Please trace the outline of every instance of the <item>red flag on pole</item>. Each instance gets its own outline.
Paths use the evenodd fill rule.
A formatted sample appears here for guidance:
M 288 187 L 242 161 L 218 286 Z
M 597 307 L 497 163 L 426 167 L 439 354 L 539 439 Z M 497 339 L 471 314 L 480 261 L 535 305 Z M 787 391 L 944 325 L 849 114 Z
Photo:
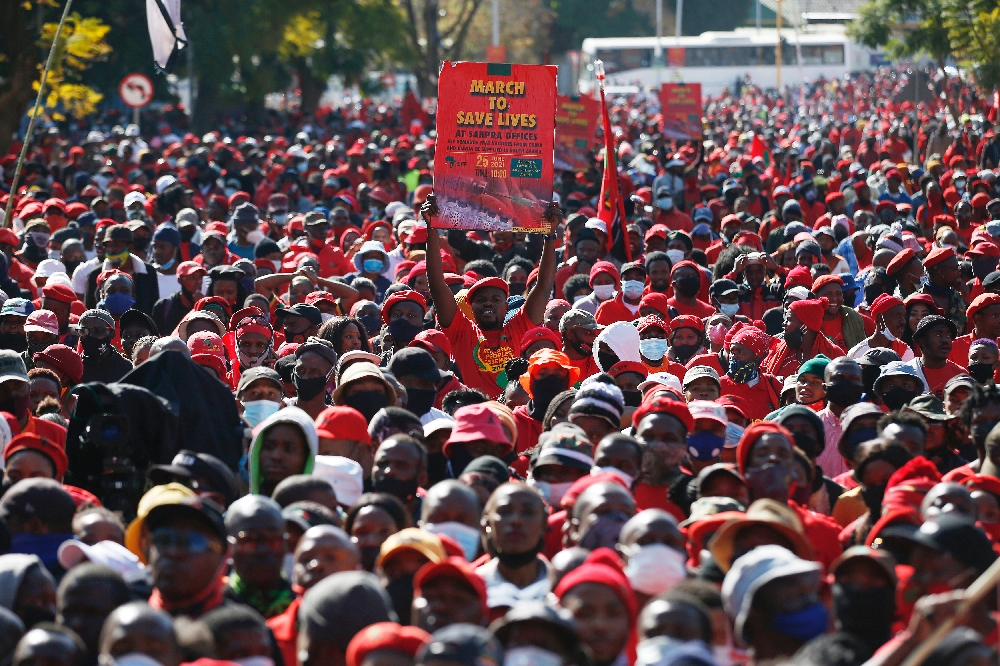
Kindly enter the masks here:
M 753 135 L 750 153 L 751 157 L 754 158 L 759 156 L 763 159 L 765 166 L 770 166 L 772 159 L 770 152 L 757 134 Z
M 631 248 L 625 227 L 626 216 L 618 176 L 616 148 L 608 111 L 604 88 L 604 74 L 603 63 L 599 60 L 594 63 L 600 85 L 601 105 L 605 145 L 605 156 L 604 171 L 600 196 L 600 208 L 598 212 L 598 218 L 605 222 L 608 230 L 607 248 L 610 253 L 622 262 L 632 262 Z

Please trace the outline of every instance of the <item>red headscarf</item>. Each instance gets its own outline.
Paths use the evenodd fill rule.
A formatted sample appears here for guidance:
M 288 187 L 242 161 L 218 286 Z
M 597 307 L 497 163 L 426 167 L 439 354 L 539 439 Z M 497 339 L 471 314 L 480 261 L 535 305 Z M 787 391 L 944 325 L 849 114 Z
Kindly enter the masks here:
M 754 423 L 747 427 L 738 443 L 736 453 L 738 470 L 741 474 L 745 474 L 747 463 L 753 446 L 759 438 L 768 433 L 776 433 L 784 436 L 788 440 L 790 444 L 794 445 L 794 438 L 790 431 L 783 426 L 772 422 L 760 421 Z

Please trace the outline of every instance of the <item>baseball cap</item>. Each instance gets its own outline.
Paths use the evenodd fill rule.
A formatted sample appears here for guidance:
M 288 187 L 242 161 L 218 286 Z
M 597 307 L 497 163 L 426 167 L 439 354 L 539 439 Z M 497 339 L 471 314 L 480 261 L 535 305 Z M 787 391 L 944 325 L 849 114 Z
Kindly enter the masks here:
M 725 410 L 723 406 L 715 402 L 703 400 L 694 400 L 687 404 L 692 415 L 696 422 L 699 419 L 707 419 L 715 421 L 723 425 L 728 425 L 729 422 Z
M 20 355 L 16 351 L 10 350 L 0 350 L 0 383 L 14 380 L 28 382 L 28 377 L 24 362 Z
M 739 287 L 734 281 L 726 279 L 721 279 L 713 282 L 709 290 L 710 296 L 715 297 L 739 292 Z
M 204 266 L 194 261 L 184 261 L 178 265 L 176 272 L 177 277 L 186 277 L 199 274 L 203 275 L 207 275 L 207 271 Z
M 24 325 L 24 332 L 40 332 L 58 335 L 59 331 L 59 324 L 55 313 L 48 310 L 36 310 L 29 315 Z
M 368 424 L 363 415 L 355 409 L 347 406 L 334 406 L 326 407 L 315 419 L 318 437 L 333 439 L 343 439 L 362 442 L 371 446 L 371 438 L 367 428 Z
M 664 372 L 657 372 L 649 375 L 646 380 L 637 385 L 637 389 L 645 394 L 648 389 L 659 386 L 673 389 L 679 393 L 683 390 L 680 382 L 676 376 L 672 374 Z
M 414 663 L 426 663 L 432 660 L 436 662 L 450 662 L 464 666 L 499 666 L 503 661 L 503 651 L 499 642 L 490 631 L 482 627 L 470 624 L 458 623 L 446 627 L 434 633 L 417 654 Z
M 702 365 L 689 368 L 685 373 L 682 386 L 686 387 L 699 378 L 710 378 L 721 385 L 720 381 L 720 377 L 717 371 L 713 367 Z
M 414 376 L 422 380 L 437 382 L 444 376 L 431 355 L 426 349 L 415 347 L 406 347 L 395 352 L 389 360 L 388 369 L 396 378 Z
M 561 335 L 574 328 L 582 328 L 586 330 L 599 330 L 605 328 L 598 324 L 594 315 L 584 310 L 574 309 L 570 309 L 561 317 L 559 325 L 559 331 Z
M 11 298 L 4 302 L 2 308 L 0 308 L 0 317 L 11 315 L 11 316 L 28 317 L 35 309 L 32 302 L 23 298 Z
M 361 465 L 355 461 L 341 456 L 317 455 L 314 460 L 312 475 L 327 481 L 333 489 L 339 504 L 349 508 L 362 495 L 364 474 Z
M 174 457 L 169 465 L 152 465 L 147 475 L 151 482 L 157 485 L 168 484 L 177 477 L 189 480 L 202 480 L 208 483 L 212 490 L 223 495 L 228 506 L 240 496 L 238 481 L 235 475 L 225 463 L 216 457 L 209 454 L 182 449 Z
M 109 567 L 123 576 L 138 571 L 140 567 L 138 557 L 122 545 L 112 541 L 102 541 L 89 545 L 76 539 L 69 539 L 60 545 L 57 554 L 58 562 L 67 570 L 85 561 Z
M 277 371 L 266 367 L 258 367 L 245 370 L 241 375 L 238 384 L 236 392 L 237 396 L 256 380 L 263 379 L 269 380 L 275 384 L 278 388 L 283 390 L 281 378 Z
M 221 508 L 211 500 L 195 496 L 182 497 L 178 502 L 160 504 L 152 508 L 146 516 L 146 525 L 151 532 L 161 526 L 165 526 L 175 519 L 180 518 L 193 518 L 199 521 L 217 535 L 224 544 L 227 540 L 228 534 Z
M 938 553 L 947 554 L 966 566 L 974 568 L 980 575 L 987 570 L 997 557 L 992 548 L 989 538 L 971 521 L 948 514 L 938 516 L 933 522 L 924 522 L 916 531 L 908 527 L 898 526 L 888 528 L 880 535 L 886 537 L 897 537 L 931 549 Z
M 124 544 L 130 551 L 136 555 L 143 564 L 147 563 L 141 548 L 140 540 L 148 514 L 152 508 L 164 503 L 177 502 L 186 497 L 194 497 L 194 491 L 180 483 L 172 482 L 167 484 L 154 486 L 143 495 L 138 504 L 136 517 L 126 528 Z
M 300 316 L 308 320 L 313 325 L 320 325 L 322 322 L 322 314 L 320 310 L 314 306 L 302 303 L 298 303 L 288 308 L 278 309 L 275 313 L 275 318 L 279 320 L 290 314 Z
M 394 554 L 405 549 L 414 550 L 422 554 L 432 562 L 440 562 L 447 559 L 447 555 L 439 538 L 435 535 L 418 528 L 406 528 L 387 538 L 381 546 L 380 551 L 375 563 L 375 567 L 379 567 Z

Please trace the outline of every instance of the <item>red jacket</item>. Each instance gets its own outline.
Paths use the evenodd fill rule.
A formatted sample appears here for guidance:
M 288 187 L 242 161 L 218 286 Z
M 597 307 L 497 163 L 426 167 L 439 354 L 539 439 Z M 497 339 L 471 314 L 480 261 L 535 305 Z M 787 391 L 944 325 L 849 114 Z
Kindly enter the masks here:
M 623 294 L 619 289 L 614 298 L 604 302 L 599 306 L 595 315 L 598 325 L 606 326 L 619 321 L 630 322 L 638 317 L 638 310 L 634 313 L 623 303 Z
M 297 664 L 297 613 L 302 597 L 298 596 L 283 613 L 266 620 L 266 624 L 271 630 L 286 665 Z

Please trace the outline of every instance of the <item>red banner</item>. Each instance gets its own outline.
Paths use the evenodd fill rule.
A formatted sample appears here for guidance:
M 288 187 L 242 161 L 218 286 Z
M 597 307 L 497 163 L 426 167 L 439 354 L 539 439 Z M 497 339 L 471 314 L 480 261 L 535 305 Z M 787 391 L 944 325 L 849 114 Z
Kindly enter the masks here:
M 660 98 L 662 110 L 663 133 L 666 138 L 675 140 L 679 139 L 702 138 L 702 100 L 700 83 L 663 83 L 661 89 Z
M 441 228 L 536 231 L 543 227 L 542 215 L 552 196 L 557 70 L 556 66 L 463 62 L 444 62 L 438 79 L 437 144 L 434 165 L 434 187 L 441 213 L 433 226 Z
M 572 97 L 559 95 L 557 99 L 555 153 L 555 168 L 563 170 L 583 170 L 591 165 L 591 149 L 594 139 L 599 108 L 599 103 L 591 97 Z

